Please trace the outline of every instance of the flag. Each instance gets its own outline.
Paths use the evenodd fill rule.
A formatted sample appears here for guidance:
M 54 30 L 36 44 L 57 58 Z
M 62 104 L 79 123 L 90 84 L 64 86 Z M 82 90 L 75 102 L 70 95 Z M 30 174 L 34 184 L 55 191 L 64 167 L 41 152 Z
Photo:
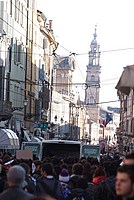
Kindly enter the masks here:
M 102 128 L 106 126 L 106 119 L 102 118 L 99 120 L 100 127 Z
M 111 115 L 108 113 L 106 113 L 106 122 L 105 126 L 111 121 L 113 120 Z

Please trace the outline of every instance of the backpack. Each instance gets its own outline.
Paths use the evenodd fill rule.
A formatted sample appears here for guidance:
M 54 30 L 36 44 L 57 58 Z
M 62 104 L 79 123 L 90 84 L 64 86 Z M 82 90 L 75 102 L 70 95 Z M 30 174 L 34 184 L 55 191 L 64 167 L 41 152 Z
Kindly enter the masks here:
M 57 179 L 56 181 L 55 179 L 54 186 L 55 187 L 51 188 L 43 181 L 38 182 L 37 188 L 36 186 L 38 192 L 37 192 L 37 195 L 39 191 L 41 193 L 45 193 L 57 199 L 58 199 L 57 195 L 56 190 L 58 183 Z
M 70 188 L 67 187 L 63 192 L 62 194 L 63 196 L 63 200 L 65 200 L 67 198 L 71 191 L 70 192 Z
M 91 198 L 88 192 L 87 191 L 80 188 L 76 188 L 74 189 L 73 188 L 70 192 L 69 194 L 68 192 L 68 195 L 66 199 L 67 200 L 91 200 Z M 75 190 L 76 189 L 77 189 L 77 191 Z
M 71 192 L 69 185 L 66 183 L 61 182 L 62 190 L 62 199 L 65 200 L 70 192 Z
M 101 182 L 98 187 L 96 191 L 95 198 L 97 200 L 118 200 L 118 197 L 116 196 L 115 189 L 115 178 L 107 178 L 107 179 Z

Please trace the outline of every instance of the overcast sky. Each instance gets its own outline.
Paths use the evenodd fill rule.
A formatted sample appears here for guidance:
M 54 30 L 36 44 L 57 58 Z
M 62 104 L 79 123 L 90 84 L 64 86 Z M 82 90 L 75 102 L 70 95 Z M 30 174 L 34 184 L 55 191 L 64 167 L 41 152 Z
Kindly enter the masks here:
M 84 84 L 85 79 L 86 69 L 86 65 L 88 65 L 88 52 L 90 49 L 90 44 L 92 40 L 95 27 L 97 24 L 97 41 L 100 45 L 101 56 L 100 61 L 101 67 L 101 81 L 100 98 L 100 102 L 107 102 L 114 101 L 118 100 L 117 93 L 115 87 L 120 77 L 124 67 L 128 65 L 134 64 L 134 0 L 69 0 L 37 0 L 40 1 L 39 5 L 39 9 L 44 13 L 48 20 L 50 19 L 53 20 L 53 29 L 56 40 L 59 44 L 57 54 L 64 55 L 70 55 L 70 51 L 71 52 L 82 55 L 76 56 L 76 58 L 78 65 L 77 71 L 78 75 L 78 79 L 77 82 L 83 82 Z M 113 106 L 119 106 L 119 102 L 114 103 L 104 103 L 100 105 L 106 108 L 108 105 Z

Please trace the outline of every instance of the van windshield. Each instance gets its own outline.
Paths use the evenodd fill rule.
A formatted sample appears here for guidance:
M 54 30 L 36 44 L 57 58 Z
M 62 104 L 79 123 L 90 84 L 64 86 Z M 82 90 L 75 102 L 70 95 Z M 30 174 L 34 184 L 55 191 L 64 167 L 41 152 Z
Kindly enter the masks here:
M 30 143 L 24 143 L 23 145 L 23 149 L 28 149 L 32 150 L 34 156 L 35 155 L 36 157 L 40 157 L 39 156 L 40 149 L 41 147 L 39 143 L 34 143 L 28 142 Z
M 49 157 L 56 156 L 63 157 L 67 156 L 80 157 L 80 144 L 63 144 L 57 143 L 59 144 L 55 143 L 44 143 L 43 146 L 42 156 L 44 157 L 49 156 Z

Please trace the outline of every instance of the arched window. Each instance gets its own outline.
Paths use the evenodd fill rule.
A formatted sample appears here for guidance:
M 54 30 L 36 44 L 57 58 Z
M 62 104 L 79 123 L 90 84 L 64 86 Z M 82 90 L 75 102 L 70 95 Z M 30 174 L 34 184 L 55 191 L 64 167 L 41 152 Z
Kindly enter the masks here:
M 96 65 L 96 60 L 97 59 L 93 58 L 93 65 Z
M 91 77 L 91 81 L 95 82 L 93 81 L 95 81 L 95 76 L 93 74 Z

